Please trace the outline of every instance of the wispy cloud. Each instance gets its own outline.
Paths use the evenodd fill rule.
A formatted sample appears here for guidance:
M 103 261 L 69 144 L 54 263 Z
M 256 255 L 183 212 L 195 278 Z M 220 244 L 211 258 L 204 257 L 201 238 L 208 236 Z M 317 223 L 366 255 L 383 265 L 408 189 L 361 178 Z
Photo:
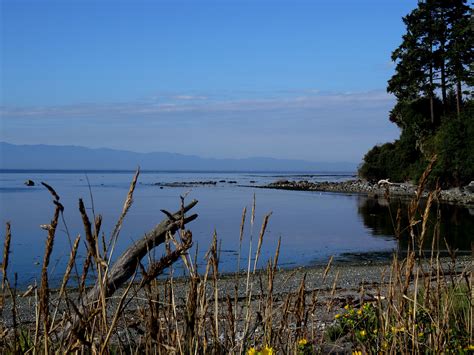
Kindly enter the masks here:
M 155 97 L 151 100 L 99 104 L 95 103 L 82 103 L 73 105 L 53 106 L 21 107 L 0 107 L 0 114 L 3 119 L 13 119 L 17 117 L 28 118 L 59 118 L 119 116 L 138 115 L 158 115 L 172 112 L 176 113 L 197 112 L 203 113 L 210 112 L 233 112 L 266 111 L 297 109 L 329 109 L 339 107 L 350 107 L 358 109 L 371 109 L 382 106 L 391 105 L 393 101 L 393 97 L 382 91 L 333 93 L 323 93 L 316 90 L 306 90 L 281 93 L 268 97 L 254 98 L 222 99 L 201 95 L 180 95 Z
M 207 100 L 208 98 L 207 96 L 191 95 L 178 95 L 173 97 L 171 97 L 177 100 L 191 101 L 198 100 Z

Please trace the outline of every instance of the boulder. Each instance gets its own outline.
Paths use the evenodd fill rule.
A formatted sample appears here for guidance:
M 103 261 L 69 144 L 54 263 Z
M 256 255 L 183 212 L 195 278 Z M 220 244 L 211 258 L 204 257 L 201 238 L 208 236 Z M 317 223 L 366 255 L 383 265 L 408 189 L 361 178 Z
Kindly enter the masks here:
M 29 179 L 27 180 L 23 183 L 27 186 L 35 186 L 35 185 L 34 181 L 33 181 Z

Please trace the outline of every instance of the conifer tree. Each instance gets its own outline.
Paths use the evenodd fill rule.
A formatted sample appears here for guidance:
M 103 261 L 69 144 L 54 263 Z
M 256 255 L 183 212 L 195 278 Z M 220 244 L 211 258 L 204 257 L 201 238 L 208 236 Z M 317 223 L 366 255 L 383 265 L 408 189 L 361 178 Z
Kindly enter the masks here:
M 451 84 L 455 87 L 456 97 L 456 107 L 458 118 L 461 111 L 463 99 L 463 85 L 467 88 L 472 87 L 473 83 L 473 69 L 474 56 L 473 52 L 474 42 L 474 21 L 471 7 L 467 6 L 465 0 L 451 0 L 445 2 L 445 7 L 446 20 L 449 26 L 449 30 L 447 34 L 446 59 L 446 70 Z M 446 5 L 451 3 L 451 7 Z
M 456 103 L 458 116 L 462 106 L 462 88 L 472 84 L 472 74 L 469 69 L 474 59 L 472 50 L 474 43 L 471 21 L 471 10 L 464 0 L 427 0 L 420 1 L 417 8 L 403 18 L 407 31 L 403 36 L 401 45 L 392 53 L 392 59 L 396 64 L 396 72 L 388 83 L 387 91 L 395 94 L 399 102 L 409 102 L 423 97 L 429 99 L 431 122 L 435 124 L 435 104 L 436 92 L 440 90 L 444 112 L 448 106 L 447 93 L 454 85 L 456 93 Z

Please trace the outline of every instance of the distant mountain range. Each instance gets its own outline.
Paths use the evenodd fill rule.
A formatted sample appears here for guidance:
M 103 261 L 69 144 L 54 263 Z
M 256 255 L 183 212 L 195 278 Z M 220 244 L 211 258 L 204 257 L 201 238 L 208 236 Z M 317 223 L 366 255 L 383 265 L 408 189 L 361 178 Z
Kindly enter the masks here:
M 316 172 L 354 172 L 358 164 L 341 162 L 312 162 L 301 160 L 278 159 L 257 157 L 241 159 L 217 159 L 163 152 L 141 153 L 103 148 L 95 149 L 77 146 L 29 145 L 15 145 L 0 141 L 0 169 L 11 169 L 46 170 L 50 169 L 73 170 L 135 170 L 139 165 L 142 170 L 205 171 L 294 171 L 303 172 L 307 171 Z

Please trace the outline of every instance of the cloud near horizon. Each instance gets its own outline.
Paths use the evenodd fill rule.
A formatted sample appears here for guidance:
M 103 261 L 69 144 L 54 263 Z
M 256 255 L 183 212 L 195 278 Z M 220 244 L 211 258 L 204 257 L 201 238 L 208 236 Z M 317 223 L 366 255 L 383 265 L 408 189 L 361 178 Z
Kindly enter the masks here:
M 359 107 L 373 108 L 380 105 L 384 106 L 393 104 L 394 100 L 392 96 L 381 90 L 377 90 L 366 92 L 325 93 L 314 90 L 286 91 L 286 97 L 280 92 L 276 92 L 268 97 L 229 99 L 209 96 L 184 94 L 172 95 L 162 95 L 154 96 L 146 100 L 140 100 L 127 102 L 105 103 L 80 103 L 72 105 L 44 106 L 0 106 L 0 116 L 6 119 L 17 117 L 44 117 L 53 118 L 78 117 L 102 114 L 128 115 L 133 114 L 156 114 L 172 112 L 182 112 L 197 111 L 202 112 L 235 111 L 269 110 L 306 108 L 311 109 L 328 108 L 334 105 L 355 105 Z
M 331 93 L 309 89 L 266 93 L 250 93 L 236 97 L 226 94 L 194 94 L 184 93 L 162 94 L 136 101 L 112 103 L 84 103 L 72 105 L 25 107 L 0 107 L 2 121 L 2 140 L 18 144 L 72 144 L 90 147 L 106 147 L 144 152 L 165 151 L 221 158 L 239 158 L 257 156 L 300 159 L 315 161 L 342 161 L 359 162 L 366 151 L 375 144 L 395 139 L 398 135 L 398 129 L 388 121 L 388 113 L 394 103 L 394 98 L 381 90 L 365 92 Z

